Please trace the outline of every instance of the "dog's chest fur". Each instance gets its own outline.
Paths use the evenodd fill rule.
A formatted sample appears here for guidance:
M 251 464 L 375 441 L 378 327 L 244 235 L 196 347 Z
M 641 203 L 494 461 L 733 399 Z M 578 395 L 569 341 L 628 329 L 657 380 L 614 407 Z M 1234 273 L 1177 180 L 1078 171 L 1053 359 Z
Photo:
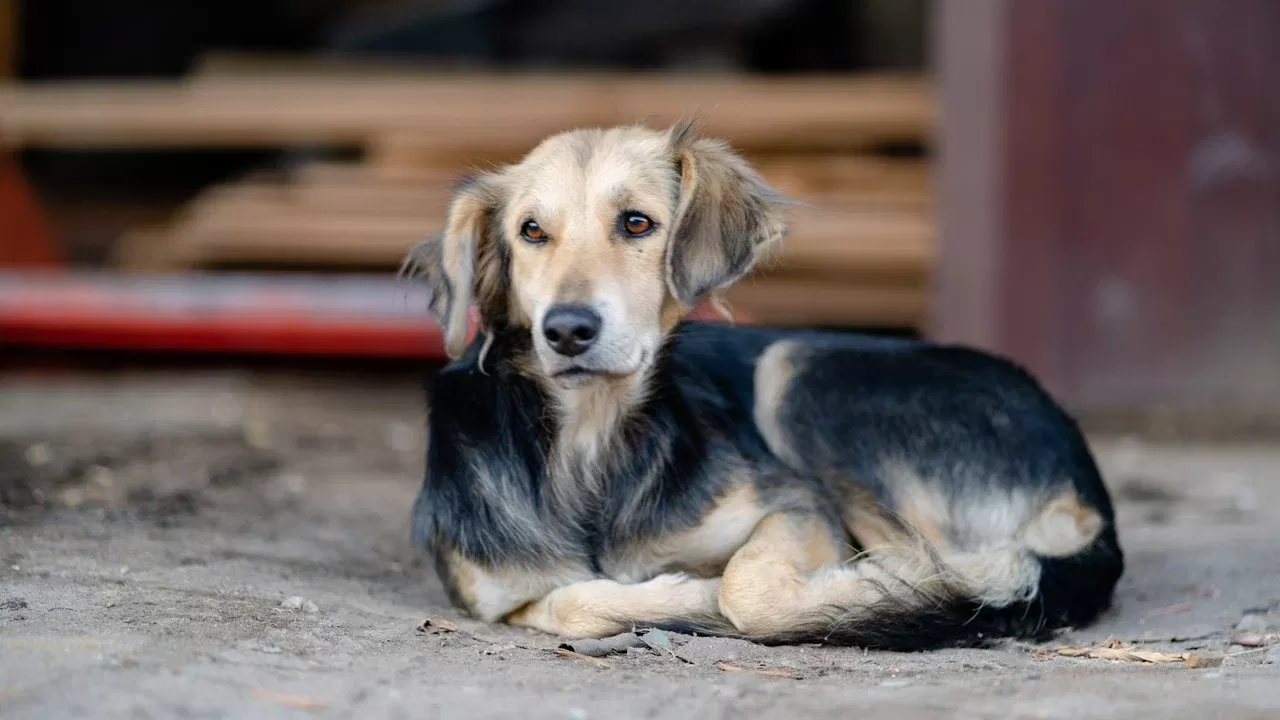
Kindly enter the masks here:
M 765 511 L 756 480 L 771 471 L 773 461 L 750 427 L 750 363 L 743 364 L 739 372 L 721 365 L 715 378 L 670 361 L 657 364 L 654 376 L 643 379 L 647 393 L 625 404 L 615 397 L 582 395 L 573 407 L 557 406 L 539 385 L 502 360 L 507 349 L 498 338 L 481 373 L 471 352 L 441 373 L 433 389 L 427 479 L 415 515 L 415 538 L 439 551 L 456 552 L 486 566 L 564 567 L 568 563 L 594 575 L 634 582 L 672 569 L 713 576 L 745 540 Z

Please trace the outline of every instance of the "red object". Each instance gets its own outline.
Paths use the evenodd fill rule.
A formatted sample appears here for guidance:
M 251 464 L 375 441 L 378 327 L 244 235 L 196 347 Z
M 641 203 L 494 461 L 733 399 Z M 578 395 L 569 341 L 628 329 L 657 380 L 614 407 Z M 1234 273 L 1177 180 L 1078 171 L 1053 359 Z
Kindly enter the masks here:
M 161 351 L 308 356 L 445 359 L 442 331 L 427 312 L 428 290 L 422 285 L 381 276 L 338 276 L 219 274 L 148 276 L 39 271 L 0 273 L 0 346 L 136 351 Z
M 41 210 L 34 193 L 24 179 L 19 166 L 10 153 L 0 150 L 0 267 L 54 267 L 60 264 L 50 225 Z
M 166 351 L 403 358 L 444 358 L 441 328 L 428 316 L 426 288 L 383 278 L 240 275 L 129 276 L 98 273 L 28 272 L 0 274 L 0 344 L 79 349 Z

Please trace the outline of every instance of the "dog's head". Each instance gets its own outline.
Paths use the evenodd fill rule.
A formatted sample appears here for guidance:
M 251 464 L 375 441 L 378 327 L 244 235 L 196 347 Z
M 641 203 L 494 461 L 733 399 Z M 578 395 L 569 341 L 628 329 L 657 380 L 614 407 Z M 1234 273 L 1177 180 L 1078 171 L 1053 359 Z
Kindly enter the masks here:
M 638 127 L 573 131 L 548 138 L 517 164 L 472 179 L 458 188 L 450 206 L 444 234 L 416 249 L 414 260 L 433 288 L 433 310 L 445 328 L 447 352 L 455 358 L 465 347 L 470 306 L 476 304 L 484 330 L 514 330 L 530 332 L 536 370 L 562 387 L 637 374 L 652 364 L 665 336 L 704 296 L 741 278 L 784 233 L 783 201 L 744 160 L 721 141 L 696 137 L 691 123 L 682 123 L 665 132 Z

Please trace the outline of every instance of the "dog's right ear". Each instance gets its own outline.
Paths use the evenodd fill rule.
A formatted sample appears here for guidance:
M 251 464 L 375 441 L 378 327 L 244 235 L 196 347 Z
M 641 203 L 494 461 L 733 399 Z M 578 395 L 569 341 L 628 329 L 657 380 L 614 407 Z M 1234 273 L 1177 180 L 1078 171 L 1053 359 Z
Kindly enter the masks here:
M 449 207 L 445 229 L 440 236 L 421 242 L 408 253 L 401 274 L 424 278 L 431 289 L 430 310 L 444 328 L 446 353 L 452 358 L 458 358 L 466 348 L 469 315 L 472 304 L 479 300 L 482 326 L 491 325 L 494 314 L 502 311 L 505 264 L 502 259 L 505 248 L 491 233 L 492 220 L 500 205 L 499 184 L 495 176 L 479 176 L 459 184 Z

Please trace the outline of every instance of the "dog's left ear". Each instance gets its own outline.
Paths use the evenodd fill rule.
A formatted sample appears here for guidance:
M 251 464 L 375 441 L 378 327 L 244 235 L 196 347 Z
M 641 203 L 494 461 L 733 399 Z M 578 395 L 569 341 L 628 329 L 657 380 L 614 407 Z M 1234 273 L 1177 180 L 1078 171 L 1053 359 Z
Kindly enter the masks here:
M 458 186 L 449 207 L 445 229 L 442 235 L 422 242 L 409 252 L 401 273 L 424 278 L 431 290 L 430 310 L 444 328 L 446 352 L 452 358 L 458 358 L 466 348 L 470 309 L 473 303 L 478 304 L 482 326 L 491 326 L 505 316 L 506 265 L 503 244 L 494 234 L 492 221 L 501 201 L 498 178 L 494 175 L 469 179 Z
M 668 134 L 668 141 L 680 171 L 680 193 L 667 256 L 667 279 L 672 295 L 686 307 L 692 308 L 707 293 L 727 286 L 745 276 L 763 256 L 781 240 L 786 230 L 784 208 L 789 202 L 769 186 L 749 164 L 722 141 L 697 137 L 694 121 L 686 121 L 672 127 Z

